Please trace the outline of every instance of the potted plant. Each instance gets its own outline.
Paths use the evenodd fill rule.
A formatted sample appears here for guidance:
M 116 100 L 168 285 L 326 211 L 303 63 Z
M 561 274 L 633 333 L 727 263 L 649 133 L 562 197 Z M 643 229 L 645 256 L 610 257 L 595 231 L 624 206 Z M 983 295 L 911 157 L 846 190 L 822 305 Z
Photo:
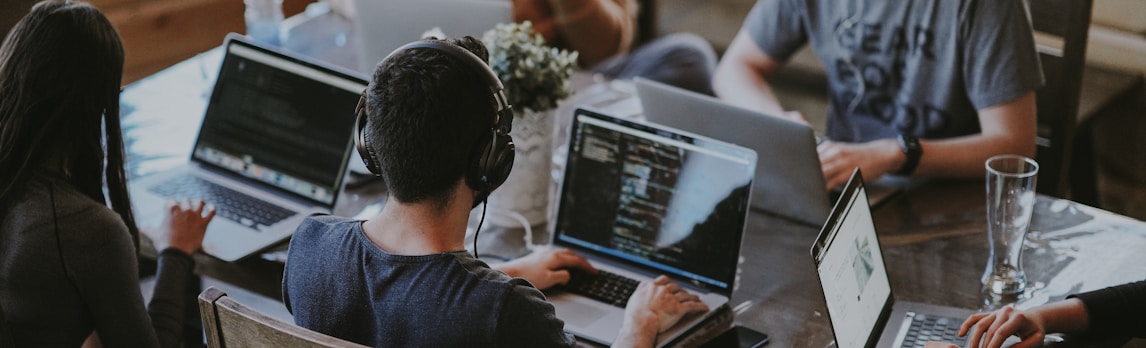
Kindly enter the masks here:
M 483 34 L 483 40 L 489 51 L 491 67 L 505 85 L 507 97 L 516 111 L 543 112 L 555 109 L 557 102 L 571 95 L 566 85 L 577 64 L 578 52 L 549 47 L 543 37 L 535 32 L 530 21 L 501 24 Z
M 483 35 L 483 40 L 489 51 L 491 67 L 501 80 L 506 90 L 506 96 L 513 108 L 515 117 L 511 133 L 516 146 L 516 157 L 512 172 L 505 184 L 490 196 L 488 204 L 494 213 L 490 217 L 491 223 L 506 226 L 520 225 L 517 219 L 505 219 L 503 213 L 520 214 L 529 224 L 536 225 L 545 221 L 549 200 L 550 168 L 554 134 L 554 111 L 559 101 L 569 96 L 568 81 L 577 65 L 577 53 L 548 46 L 543 37 L 533 31 L 532 24 L 528 21 L 518 23 L 500 24 Z

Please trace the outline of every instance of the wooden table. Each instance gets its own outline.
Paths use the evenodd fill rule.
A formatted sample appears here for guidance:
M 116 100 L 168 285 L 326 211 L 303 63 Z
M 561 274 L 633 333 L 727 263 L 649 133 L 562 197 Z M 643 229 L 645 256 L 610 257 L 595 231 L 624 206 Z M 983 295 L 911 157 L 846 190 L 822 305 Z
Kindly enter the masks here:
M 992 305 L 980 291 L 979 281 L 987 259 L 984 185 L 982 181 L 914 181 L 907 190 L 874 209 L 876 224 L 895 295 L 900 299 L 969 308 L 987 308 Z M 1022 259 L 1031 287 L 1024 307 L 1061 299 L 1067 295 L 1146 278 L 1146 258 L 1137 255 L 1146 248 L 1146 223 L 1064 200 L 1040 195 Z M 771 335 L 772 347 L 828 347 L 833 341 L 822 295 L 809 250 L 820 228 L 754 210 L 748 218 L 738 282 L 731 304 L 743 305 L 736 318 L 739 323 Z M 123 94 L 125 132 L 128 138 L 129 172 L 132 176 L 144 175 L 185 162 L 217 69 L 220 53 L 217 48 L 129 86 Z M 281 302 L 282 263 L 257 257 L 229 264 L 200 253 L 197 271 L 212 282 L 225 282 L 232 294 L 241 289 L 257 295 L 272 307 L 269 311 L 284 313 Z M 511 256 L 525 253 L 520 230 L 496 230 L 482 231 L 480 244 L 490 247 L 489 254 Z M 345 191 L 334 213 L 353 217 L 365 206 L 377 202 L 384 189 L 369 184 L 363 188 Z M 349 47 L 339 46 L 316 52 L 305 52 L 352 68 L 356 63 L 348 57 Z M 338 20 L 327 17 L 305 23 L 333 35 L 347 35 L 343 30 L 319 25 L 324 21 L 338 25 Z
M 913 185 L 903 193 L 875 209 L 874 218 L 896 299 L 983 310 L 997 307 L 1002 303 L 981 292 L 980 280 L 988 257 L 985 212 L 985 189 L 983 181 L 932 181 Z M 1028 280 L 1027 300 L 1018 305 L 1022 308 L 1062 299 L 1071 294 L 1146 279 L 1146 259 L 1140 255 L 1146 248 L 1146 223 L 1075 203 L 1039 195 L 1030 232 L 1027 237 L 1022 261 Z M 826 347 L 833 341 L 822 294 L 808 250 L 820 229 L 755 212 L 750 219 L 742 254 L 740 286 L 733 296 L 733 303 L 752 301 L 752 306 L 736 316 L 740 323 L 769 334 L 777 347 Z

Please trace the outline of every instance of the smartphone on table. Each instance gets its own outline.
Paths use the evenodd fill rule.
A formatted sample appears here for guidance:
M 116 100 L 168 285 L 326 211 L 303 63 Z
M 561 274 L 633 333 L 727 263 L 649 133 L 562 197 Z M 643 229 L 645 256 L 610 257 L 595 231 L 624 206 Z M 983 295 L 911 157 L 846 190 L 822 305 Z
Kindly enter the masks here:
M 765 346 L 769 340 L 768 335 L 758 331 L 740 325 L 736 325 L 731 329 L 701 346 L 703 348 L 730 348 L 734 347 L 743 348 L 757 348 Z

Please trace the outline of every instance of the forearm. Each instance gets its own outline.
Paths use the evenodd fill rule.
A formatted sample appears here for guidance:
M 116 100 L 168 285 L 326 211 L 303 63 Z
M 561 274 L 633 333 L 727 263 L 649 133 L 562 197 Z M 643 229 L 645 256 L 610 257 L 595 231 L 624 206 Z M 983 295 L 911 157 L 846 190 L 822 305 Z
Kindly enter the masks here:
M 181 341 L 184 312 L 191 309 L 184 308 L 188 298 L 197 295 L 188 293 L 188 284 L 193 276 L 194 262 L 190 256 L 173 248 L 170 248 L 161 252 L 159 256 L 154 293 L 147 309 L 161 347 L 169 347 L 178 346 Z
M 611 347 L 617 348 L 624 347 L 628 348 L 645 347 L 654 347 L 656 340 L 657 330 L 655 320 L 633 318 L 627 317 L 618 335 L 618 338 Z
M 1089 327 L 1089 320 L 1088 313 L 1085 306 L 1082 301 L 1076 298 L 1072 298 L 1064 301 L 1060 301 L 1041 306 L 1035 307 L 1028 311 L 1038 316 L 1043 322 L 1043 326 L 1046 333 L 1076 333 L 1086 331 Z
M 493 263 L 489 265 L 491 268 L 502 272 L 513 278 L 521 278 L 523 274 L 518 268 L 512 260 L 507 262 Z
M 754 71 L 741 65 L 725 64 L 720 64 L 713 77 L 713 89 L 719 98 L 733 105 L 775 116 L 784 116 L 785 112 L 767 80 Z
M 1033 158 L 1035 154 L 1036 120 L 1034 94 L 1033 92 L 1010 101 L 980 110 L 979 117 L 981 132 L 977 134 L 941 140 L 921 141 L 923 153 L 915 174 L 922 176 L 968 178 L 982 178 L 985 174 L 985 161 L 992 156 L 1002 154 L 1015 154 Z
M 552 7 L 561 36 L 568 48 L 579 51 L 579 62 L 586 67 L 591 67 L 615 55 L 628 51 L 634 40 L 635 30 L 635 16 L 628 0 L 549 0 Z
M 1071 300 L 1080 301 L 1085 309 L 1086 321 L 1092 327 L 1088 332 L 1099 336 L 1108 335 L 1146 337 L 1146 328 L 1142 319 L 1146 312 L 1146 281 L 1139 281 L 1075 295 Z
M 772 89 L 768 80 L 779 68 L 779 63 L 772 60 L 762 53 L 754 44 L 746 33 L 742 32 L 737 35 L 724 57 L 719 63 L 713 76 L 713 89 L 719 98 L 733 105 L 775 116 L 788 117 Z
M 985 174 L 985 162 L 989 157 L 1000 154 L 1017 154 L 1034 158 L 1033 138 L 1028 141 L 1024 141 L 1002 135 L 993 136 L 989 135 L 978 134 L 947 139 L 929 141 L 925 140 L 919 141 L 923 149 L 923 154 L 913 175 L 931 177 L 964 178 L 982 178 Z

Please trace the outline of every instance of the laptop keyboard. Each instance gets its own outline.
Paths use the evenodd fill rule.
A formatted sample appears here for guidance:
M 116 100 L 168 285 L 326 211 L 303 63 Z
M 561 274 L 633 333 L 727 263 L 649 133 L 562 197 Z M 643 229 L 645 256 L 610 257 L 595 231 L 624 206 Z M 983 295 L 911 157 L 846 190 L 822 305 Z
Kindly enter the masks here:
M 571 271 L 571 280 L 563 287 L 568 291 L 622 308 L 626 306 L 628 300 L 639 285 L 639 281 L 617 274 L 600 270 L 594 275 L 585 272 L 577 271 Z
M 952 318 L 944 317 L 931 316 L 915 313 L 907 313 L 908 318 L 911 322 L 903 342 L 899 347 L 908 348 L 923 347 L 929 341 L 935 341 L 952 343 L 961 347 L 965 345 L 965 338 L 957 336 L 962 322 Z
M 259 226 L 270 226 L 276 223 L 296 214 L 295 212 L 191 175 L 183 175 L 164 182 L 150 188 L 150 191 L 159 195 L 176 199 L 183 198 L 200 198 L 216 207 L 217 216 L 222 217 L 253 228 Z

